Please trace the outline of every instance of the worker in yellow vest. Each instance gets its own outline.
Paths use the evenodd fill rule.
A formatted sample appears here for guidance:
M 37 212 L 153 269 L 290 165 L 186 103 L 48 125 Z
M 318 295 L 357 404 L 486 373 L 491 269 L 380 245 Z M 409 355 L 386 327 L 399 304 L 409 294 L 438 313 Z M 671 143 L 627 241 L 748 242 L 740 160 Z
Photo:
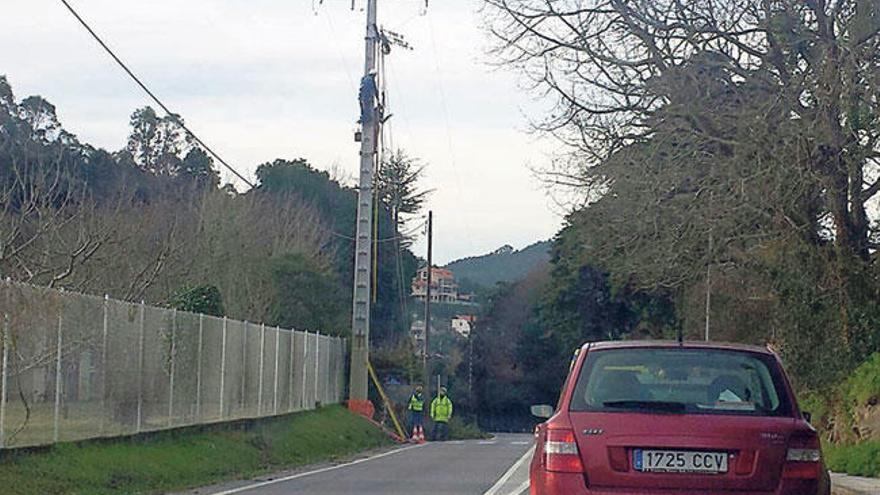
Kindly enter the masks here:
M 432 440 L 436 441 L 448 439 L 448 423 L 453 413 L 453 406 L 452 402 L 447 395 L 447 389 L 444 387 L 440 387 L 437 397 L 432 400 L 431 407 L 431 418 L 434 422 L 432 434 Z
M 421 385 L 416 385 L 414 390 L 409 399 L 407 407 L 411 434 L 414 441 L 424 441 L 423 423 L 424 413 L 424 406 L 425 400 L 423 394 L 423 389 Z

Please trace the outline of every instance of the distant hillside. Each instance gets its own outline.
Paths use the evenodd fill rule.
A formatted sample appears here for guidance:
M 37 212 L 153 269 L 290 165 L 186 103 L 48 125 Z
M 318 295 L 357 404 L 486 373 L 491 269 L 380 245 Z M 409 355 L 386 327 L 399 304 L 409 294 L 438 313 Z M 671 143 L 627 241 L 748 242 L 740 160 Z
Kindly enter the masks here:
M 551 241 L 541 241 L 516 252 L 512 246 L 506 245 L 491 253 L 484 255 L 465 258 L 451 262 L 445 267 L 452 271 L 464 290 L 472 290 L 478 287 L 491 287 L 500 282 L 510 282 L 522 279 L 538 265 L 549 262 Z

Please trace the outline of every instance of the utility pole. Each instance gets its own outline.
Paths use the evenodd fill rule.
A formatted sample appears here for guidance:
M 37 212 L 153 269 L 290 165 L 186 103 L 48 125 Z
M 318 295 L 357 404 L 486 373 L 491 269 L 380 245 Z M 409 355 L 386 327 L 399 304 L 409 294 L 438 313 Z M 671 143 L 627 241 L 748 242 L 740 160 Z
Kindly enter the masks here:
M 352 338 L 350 380 L 350 399 L 354 401 L 367 401 L 368 385 L 367 365 L 369 358 L 370 311 L 371 289 L 373 212 L 373 196 L 374 178 L 377 156 L 377 139 L 382 117 L 377 110 L 379 93 L 376 69 L 376 57 L 379 35 L 377 24 L 377 0 L 367 0 L 367 12 L 365 46 L 365 67 L 360 89 L 361 123 L 362 127 L 361 140 L 355 256 L 352 321 Z
M 432 255 L 433 233 L 433 218 L 432 211 L 429 210 L 427 224 L 427 262 L 425 312 L 425 328 L 423 358 L 423 373 L 425 384 L 425 394 L 430 399 L 430 371 L 429 366 L 430 362 L 429 355 L 429 340 L 431 312 L 431 295 L 432 273 Z

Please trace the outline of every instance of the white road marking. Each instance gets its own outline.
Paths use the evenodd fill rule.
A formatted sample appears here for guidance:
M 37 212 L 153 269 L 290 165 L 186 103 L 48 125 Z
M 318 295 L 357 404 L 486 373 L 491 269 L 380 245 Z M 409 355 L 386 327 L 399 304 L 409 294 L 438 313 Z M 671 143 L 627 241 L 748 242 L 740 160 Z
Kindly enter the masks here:
M 492 441 L 480 441 L 479 440 L 478 445 L 492 445 L 496 444 L 496 441 L 494 440 L 490 440 Z
M 522 491 L 521 488 L 509 494 L 499 494 L 499 492 L 511 477 L 523 464 L 529 460 L 533 453 L 531 449 L 530 449 L 508 469 L 500 479 L 487 491 L 482 495 L 517 495 Z M 528 486 L 528 482 L 526 482 L 526 486 Z
M 255 483 L 249 485 L 214 493 L 211 495 L 230 495 L 244 492 L 270 485 L 281 483 L 308 476 L 322 473 L 359 464 L 416 448 L 422 447 L 427 444 L 419 444 L 405 447 L 346 463 L 327 467 L 311 471 L 288 476 L 271 480 Z
M 528 480 L 525 481 L 510 494 L 511 495 L 520 495 L 527 494 L 530 487 L 530 480 L 526 479 Z
M 511 441 L 510 444 L 513 445 L 527 445 L 531 443 L 533 443 L 529 441 Z

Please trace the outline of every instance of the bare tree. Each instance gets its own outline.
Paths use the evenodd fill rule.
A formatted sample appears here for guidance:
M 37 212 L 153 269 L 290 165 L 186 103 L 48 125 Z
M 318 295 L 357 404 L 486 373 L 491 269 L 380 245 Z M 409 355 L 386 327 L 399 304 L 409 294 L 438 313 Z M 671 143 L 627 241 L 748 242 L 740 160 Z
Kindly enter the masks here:
M 218 287 L 226 304 L 227 313 L 233 317 L 255 321 L 264 321 L 268 319 L 273 300 L 274 285 L 267 270 L 267 262 L 274 257 L 290 253 L 301 253 L 326 265 L 334 256 L 330 242 L 330 234 L 315 211 L 294 197 L 281 198 L 254 192 L 232 196 L 218 191 L 205 195 L 198 212 L 197 223 L 189 238 L 190 248 L 187 258 L 191 270 L 185 277 L 193 282 L 210 283 Z
M 777 167 L 796 167 L 822 191 L 818 217 L 827 211 L 833 223 L 834 242 L 849 256 L 867 261 L 873 237 L 866 206 L 880 191 L 878 179 L 878 130 L 876 99 L 880 50 L 880 17 L 876 3 L 841 0 L 733 0 L 682 2 L 678 0 L 637 1 L 609 0 L 485 0 L 489 29 L 498 41 L 495 52 L 501 62 L 518 68 L 537 91 L 556 100 L 553 110 L 536 125 L 572 146 L 577 158 L 549 175 L 563 184 L 602 189 L 609 179 L 593 169 L 626 147 L 652 139 L 661 124 L 673 124 L 699 141 L 717 146 L 716 156 L 733 156 L 742 148 L 785 140 L 786 147 L 775 146 Z M 719 113 L 716 108 L 690 104 L 676 105 L 670 89 L 697 58 L 707 70 L 722 71 L 731 89 L 760 94 L 759 103 L 740 102 L 747 113 L 761 107 L 784 127 L 767 135 L 744 133 L 731 135 L 729 121 L 736 120 L 739 109 L 734 106 Z M 698 100 L 702 88 L 693 88 Z
M 53 287 L 66 281 L 79 267 L 88 262 L 113 235 L 113 226 L 103 221 L 105 217 L 84 188 L 73 181 L 60 159 L 37 164 L 21 160 L 14 154 L 8 169 L 12 179 L 0 183 L 0 266 L 7 277 Z

